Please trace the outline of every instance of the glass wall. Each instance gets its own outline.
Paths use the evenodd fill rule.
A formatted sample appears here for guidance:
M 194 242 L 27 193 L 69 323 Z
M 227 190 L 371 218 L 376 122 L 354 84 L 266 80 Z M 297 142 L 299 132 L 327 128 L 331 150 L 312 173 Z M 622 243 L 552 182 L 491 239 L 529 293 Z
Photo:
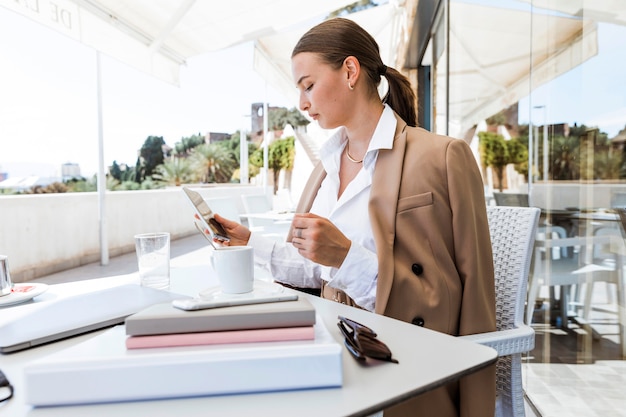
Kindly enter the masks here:
M 621 256 L 626 253 L 618 209 L 626 204 L 626 2 L 579 0 L 440 0 L 429 15 L 418 3 L 416 22 L 419 39 L 414 40 L 411 67 L 417 69 L 417 82 L 431 83 L 417 88 L 422 115 L 419 123 L 431 130 L 465 140 L 471 145 L 482 170 L 488 204 L 511 204 L 500 198 L 516 196 L 514 204 L 538 206 L 542 211 L 529 288 L 527 319 L 536 330 L 536 348 L 529 354 L 523 370 L 526 392 L 538 415 L 626 415 L 626 403 L 621 398 L 626 376 L 624 325 L 626 314 Z M 431 74 L 429 79 L 419 74 Z

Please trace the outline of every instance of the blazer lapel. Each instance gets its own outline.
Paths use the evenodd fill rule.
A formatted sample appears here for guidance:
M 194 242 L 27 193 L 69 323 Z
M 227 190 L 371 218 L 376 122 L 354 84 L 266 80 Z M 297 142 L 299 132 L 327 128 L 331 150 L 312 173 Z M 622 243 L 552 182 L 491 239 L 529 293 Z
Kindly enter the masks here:
M 314 200 L 318 192 L 322 182 L 326 175 L 326 173 L 321 162 L 319 162 L 314 168 L 303 190 L 296 209 L 296 213 L 305 213 L 310 211 Z M 293 231 L 293 225 L 291 225 L 287 238 L 288 243 L 292 241 Z
M 369 213 L 376 245 L 379 265 L 375 313 L 384 314 L 391 289 L 394 271 L 393 247 L 395 236 L 395 222 L 399 189 L 402 178 L 403 163 L 406 145 L 406 123 L 396 115 L 397 125 L 394 140 L 393 149 L 387 150 L 380 150 L 377 159 L 375 173 L 373 178 L 369 204 Z M 299 201 L 296 212 L 300 213 L 309 212 L 326 173 L 322 164 L 318 163 L 310 176 Z M 291 241 L 293 233 L 292 227 L 286 241 Z
M 376 247 L 379 265 L 375 312 L 380 314 L 384 314 L 391 289 L 394 273 L 394 265 L 393 248 L 395 237 L 395 223 L 399 190 L 402 179 L 402 173 L 406 144 L 406 123 L 396 115 L 397 125 L 392 149 L 380 150 L 378 156 L 372 183 L 369 206 L 369 211 Z

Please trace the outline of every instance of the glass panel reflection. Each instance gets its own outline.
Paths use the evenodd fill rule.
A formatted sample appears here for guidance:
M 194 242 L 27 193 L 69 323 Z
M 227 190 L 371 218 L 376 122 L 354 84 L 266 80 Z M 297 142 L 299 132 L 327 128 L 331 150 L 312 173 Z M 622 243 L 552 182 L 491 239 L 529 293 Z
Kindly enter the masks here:
M 433 22 L 431 48 L 448 33 L 447 50 L 439 49 L 421 63 L 425 68 L 433 61 L 434 86 L 428 98 L 420 97 L 421 103 L 432 103 L 436 130 L 467 141 L 472 146 L 483 173 L 488 204 L 527 204 L 542 208 L 542 218 L 530 281 L 528 317 L 536 331 L 536 349 L 529 354 L 525 369 L 525 386 L 531 401 L 543 415 L 604 415 L 603 411 L 615 411 L 619 387 L 626 383 L 626 343 L 624 327 L 626 322 L 626 290 L 623 279 L 624 229 L 618 213 L 626 204 L 626 98 L 626 63 L 626 15 L 622 2 L 595 2 L 548 0 L 452 0 L 438 3 L 449 6 L 449 30 L 439 19 Z

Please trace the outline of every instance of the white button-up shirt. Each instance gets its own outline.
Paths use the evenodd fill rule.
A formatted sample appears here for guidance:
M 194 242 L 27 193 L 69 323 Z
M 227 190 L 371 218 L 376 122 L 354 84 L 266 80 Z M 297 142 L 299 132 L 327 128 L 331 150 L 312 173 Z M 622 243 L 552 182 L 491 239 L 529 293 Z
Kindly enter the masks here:
M 302 257 L 291 243 L 276 242 L 253 233 L 249 242 L 255 251 L 255 259 L 258 264 L 268 267 L 275 280 L 306 288 L 320 288 L 320 279 L 327 281 L 327 285 L 342 290 L 360 306 L 370 311 L 374 311 L 378 268 L 375 243 L 369 217 L 368 206 L 372 180 L 379 149 L 391 149 L 397 122 L 392 109 L 386 105 L 372 137 L 363 160 L 363 167 L 345 189 L 341 196 L 337 199 L 339 187 L 339 174 L 341 155 L 347 143 L 345 128 L 341 128 L 325 143 L 320 151 L 320 159 L 327 174 L 323 181 L 311 208 L 311 213 L 328 218 L 352 243 L 348 253 L 340 268 L 327 267 L 317 264 Z

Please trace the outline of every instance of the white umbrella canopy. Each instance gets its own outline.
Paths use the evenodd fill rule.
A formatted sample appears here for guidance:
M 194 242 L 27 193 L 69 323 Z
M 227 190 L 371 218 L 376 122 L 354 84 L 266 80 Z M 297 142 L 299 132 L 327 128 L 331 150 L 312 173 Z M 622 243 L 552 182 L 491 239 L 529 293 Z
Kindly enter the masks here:
M 460 137 L 479 120 L 489 117 L 517 102 L 529 94 L 531 79 L 529 61 L 533 61 L 532 88 L 548 82 L 598 54 L 596 22 L 567 17 L 555 13 L 531 14 L 529 10 L 509 9 L 455 1 L 450 8 L 450 61 L 449 73 L 450 93 L 448 110 L 450 123 L 457 128 L 449 134 Z M 299 26 L 283 33 L 260 37 L 255 43 L 254 67 L 275 89 L 296 103 L 297 93 L 291 75 L 290 54 L 297 41 L 309 27 Z M 396 56 L 400 51 L 398 47 L 411 29 L 417 34 L 417 23 L 407 28 L 406 21 L 410 9 L 398 2 L 392 2 L 370 9 L 348 15 L 373 35 L 378 42 L 383 60 L 388 65 L 394 66 L 403 61 Z M 436 103 L 438 118 L 445 119 L 446 102 Z M 436 74 L 445 80 L 446 65 L 438 65 Z M 405 68 L 416 68 L 417 63 L 407 59 Z M 430 65 L 430 46 L 423 64 Z M 531 19 L 535 19 L 534 24 L 535 32 L 531 34 Z
M 291 52 L 302 35 L 313 25 L 322 21 L 321 17 L 317 22 L 313 22 L 308 26 L 300 25 L 282 33 L 264 36 L 257 39 L 255 43 L 254 58 L 254 68 L 264 79 L 278 91 L 295 103 L 297 103 L 297 92 L 291 70 Z M 406 22 L 407 16 L 407 9 L 396 2 L 391 2 L 383 5 L 347 15 L 346 18 L 353 20 L 361 26 L 375 38 L 379 46 L 383 62 L 387 65 L 395 67 L 397 58 L 399 40 L 403 37 L 408 37 Z
M 301 1 L 285 0 L 131 0 L 56 0 L 52 2 L 24 2 L 12 0 L 0 0 L 0 5 L 37 21 L 144 72 L 174 84 L 178 85 L 178 69 L 188 58 L 208 52 L 214 51 L 272 34 L 319 17 L 353 2 L 353 0 L 317 0 L 306 3 L 306 8 Z
M 451 134 L 462 135 L 478 121 L 491 116 L 517 102 L 528 94 L 530 90 L 550 81 L 580 64 L 598 53 L 597 28 L 596 22 L 549 13 L 541 14 L 528 11 L 499 8 L 456 2 L 450 9 L 450 76 L 449 121 L 459 129 Z M 439 66 L 437 72 L 445 71 L 445 67 Z M 530 64 L 533 68 L 531 80 Z
M 556 11 L 564 13 L 569 16 L 575 16 L 601 22 L 611 23 L 619 25 L 626 25 L 626 3 L 622 0 L 588 0 L 584 1 L 560 0 L 520 0 L 526 3 L 531 3 L 534 8 Z

